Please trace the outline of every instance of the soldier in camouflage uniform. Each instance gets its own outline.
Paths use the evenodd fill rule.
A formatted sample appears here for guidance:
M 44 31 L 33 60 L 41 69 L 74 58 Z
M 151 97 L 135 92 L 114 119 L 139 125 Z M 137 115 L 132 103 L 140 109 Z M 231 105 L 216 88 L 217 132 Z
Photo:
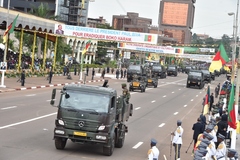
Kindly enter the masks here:
M 129 103 L 130 95 L 129 90 L 128 92 L 127 86 L 124 82 L 122 85 L 123 92 L 123 96 L 125 100 L 126 98 L 126 102 Z

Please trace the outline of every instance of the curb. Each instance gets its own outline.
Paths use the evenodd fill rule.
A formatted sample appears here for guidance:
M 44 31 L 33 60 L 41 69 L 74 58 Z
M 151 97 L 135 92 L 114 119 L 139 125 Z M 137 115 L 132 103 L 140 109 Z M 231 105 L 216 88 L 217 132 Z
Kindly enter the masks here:
M 82 81 L 80 82 L 65 83 L 55 84 L 51 84 L 38 86 L 30 87 L 17 88 L 5 90 L 0 90 L 0 93 L 8 92 L 19 91 L 34 89 L 46 88 L 50 87 L 63 86 L 71 84 L 83 84 L 84 82 Z M 102 80 L 96 80 L 86 81 L 86 83 L 102 82 L 104 81 L 104 79 Z

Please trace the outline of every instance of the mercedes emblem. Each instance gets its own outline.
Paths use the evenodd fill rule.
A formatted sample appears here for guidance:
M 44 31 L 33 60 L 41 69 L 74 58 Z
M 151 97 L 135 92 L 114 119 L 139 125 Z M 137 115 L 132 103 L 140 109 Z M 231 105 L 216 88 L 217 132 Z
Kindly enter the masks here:
M 84 125 L 84 121 L 79 121 L 79 124 L 78 122 L 79 127 L 83 127 Z

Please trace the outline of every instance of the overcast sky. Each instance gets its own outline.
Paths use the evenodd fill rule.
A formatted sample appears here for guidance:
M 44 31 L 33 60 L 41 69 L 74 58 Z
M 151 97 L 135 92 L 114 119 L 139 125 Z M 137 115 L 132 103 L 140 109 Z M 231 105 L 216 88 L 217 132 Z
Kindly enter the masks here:
M 226 35 L 232 36 L 233 32 L 233 16 L 228 16 L 228 12 L 237 12 L 237 0 L 196 0 L 195 7 L 195 13 L 194 26 L 192 30 L 193 33 L 202 34 L 207 34 L 214 38 L 221 38 L 223 34 L 228 34 Z M 138 12 L 140 17 L 152 18 L 153 25 L 157 25 L 159 5 L 160 1 L 158 0 L 95 0 L 95 2 L 90 2 L 88 17 L 97 18 L 102 15 L 111 25 L 112 21 L 112 15 L 126 15 L 127 12 Z

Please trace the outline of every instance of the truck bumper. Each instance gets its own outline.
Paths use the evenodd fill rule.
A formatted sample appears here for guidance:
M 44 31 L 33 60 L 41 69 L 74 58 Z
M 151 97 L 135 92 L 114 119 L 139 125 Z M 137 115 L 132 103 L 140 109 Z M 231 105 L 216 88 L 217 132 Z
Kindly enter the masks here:
M 59 137 L 63 138 L 70 139 L 74 142 L 79 143 L 95 143 L 108 144 L 110 136 L 109 137 L 108 133 L 96 133 L 83 131 L 67 129 L 62 127 L 56 127 L 54 130 L 54 138 Z

